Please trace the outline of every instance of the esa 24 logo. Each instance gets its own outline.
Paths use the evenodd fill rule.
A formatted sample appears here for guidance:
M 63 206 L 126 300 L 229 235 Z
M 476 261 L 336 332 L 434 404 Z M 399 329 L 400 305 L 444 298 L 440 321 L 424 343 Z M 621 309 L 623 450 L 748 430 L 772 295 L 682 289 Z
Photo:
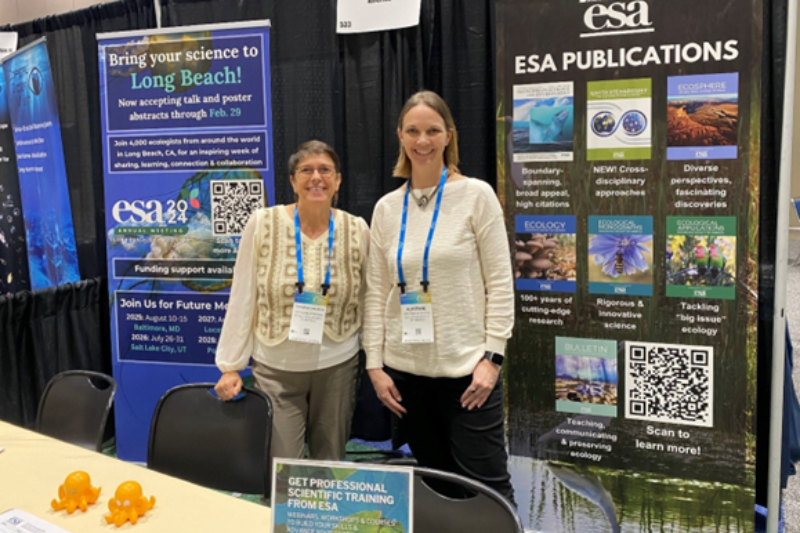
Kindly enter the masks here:
M 584 13 L 583 21 L 589 32 L 579 34 L 582 38 L 612 35 L 654 32 L 653 24 L 650 18 L 648 2 L 641 0 L 637 0 L 628 2 L 620 1 L 605 2 L 604 0 L 580 0 L 580 4 L 591 4 Z
M 121 200 L 112 205 L 112 216 L 118 224 L 166 224 L 187 223 L 186 212 L 189 206 L 185 200 L 168 200 L 164 202 L 157 200 L 135 200 L 131 201 Z

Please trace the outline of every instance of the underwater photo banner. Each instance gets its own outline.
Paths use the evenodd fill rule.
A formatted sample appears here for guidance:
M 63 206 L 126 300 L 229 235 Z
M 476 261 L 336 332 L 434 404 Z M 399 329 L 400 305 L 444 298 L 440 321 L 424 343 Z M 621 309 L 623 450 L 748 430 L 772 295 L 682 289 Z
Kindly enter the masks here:
M 11 190 L 3 195 L 4 201 L 2 211 L 7 211 L 2 229 L 5 243 L 0 240 L 0 245 L 18 250 L 23 241 L 27 251 L 27 266 L 30 290 L 38 290 L 78 281 L 80 277 L 58 109 L 46 40 L 42 38 L 8 56 L 3 61 L 4 87 L 3 96 L 6 100 L 14 143 L 13 150 L 0 155 L 10 158 L 15 157 L 19 184 L 20 200 L 15 201 Z M 6 273 L 6 283 L 26 274 L 22 259 L 15 257 L 13 270 Z M 19 223 L 24 218 L 24 228 Z
M 15 156 L 13 133 L 11 127 L 5 80 L 0 64 L 0 295 L 11 294 L 23 290 L 31 290 L 28 266 L 25 229 Z
M 213 362 L 225 311 L 241 234 L 252 212 L 274 202 L 268 20 L 243 23 L 200 26 L 99 35 L 100 93 L 103 146 L 109 287 L 114 374 L 120 386 L 116 408 L 118 455 L 125 460 L 145 460 L 150 417 L 160 396 L 171 386 L 189 382 L 218 380 L 219 374 Z
M 563 532 L 649 530 L 736 532 L 754 530 L 759 188 L 763 0 L 658 1 L 652 0 L 498 0 L 497 5 L 497 103 L 498 192 L 504 207 L 515 273 L 515 326 L 507 357 L 508 429 L 512 481 L 520 514 L 527 530 Z

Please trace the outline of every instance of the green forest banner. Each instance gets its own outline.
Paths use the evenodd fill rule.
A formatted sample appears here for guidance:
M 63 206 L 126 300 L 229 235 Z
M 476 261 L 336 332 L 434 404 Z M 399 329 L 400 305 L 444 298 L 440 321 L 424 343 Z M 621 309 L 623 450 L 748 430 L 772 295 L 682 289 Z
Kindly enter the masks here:
M 509 228 L 516 279 L 516 325 L 508 357 L 508 412 L 512 475 L 521 516 L 527 529 L 550 532 L 621 531 L 753 531 L 754 522 L 756 348 L 762 15 L 762 0 L 636 0 L 497 0 L 497 101 L 498 184 Z

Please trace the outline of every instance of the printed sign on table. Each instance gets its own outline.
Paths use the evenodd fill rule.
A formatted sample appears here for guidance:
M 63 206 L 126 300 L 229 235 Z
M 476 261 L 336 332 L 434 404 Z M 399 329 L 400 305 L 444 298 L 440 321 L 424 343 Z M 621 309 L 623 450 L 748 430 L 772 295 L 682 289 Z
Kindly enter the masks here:
M 273 463 L 272 501 L 273 517 L 273 531 L 282 531 L 286 533 L 319 533 L 362 532 L 413 533 L 413 470 L 408 468 L 385 466 L 367 466 L 363 464 L 275 459 Z

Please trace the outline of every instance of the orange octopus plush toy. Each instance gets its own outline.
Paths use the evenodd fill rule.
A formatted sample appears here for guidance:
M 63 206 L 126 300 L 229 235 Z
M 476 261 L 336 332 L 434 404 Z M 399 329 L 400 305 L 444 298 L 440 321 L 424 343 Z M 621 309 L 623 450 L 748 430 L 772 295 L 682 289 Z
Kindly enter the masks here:
M 110 500 L 108 506 L 111 514 L 104 516 L 107 523 L 111 524 L 112 522 L 118 527 L 122 526 L 127 520 L 136 525 L 139 517 L 144 515 L 148 510 L 152 509 L 155 503 L 155 497 L 151 496 L 149 500 L 142 495 L 142 487 L 138 482 L 132 481 L 128 481 L 121 484 L 116 490 L 114 499 Z
M 66 481 L 58 488 L 58 500 L 53 499 L 51 503 L 52 508 L 57 511 L 66 510 L 68 514 L 72 514 L 77 508 L 84 512 L 86 511 L 88 506 L 96 502 L 101 488 L 92 488 L 89 474 L 83 471 L 75 471 L 67 476 Z

